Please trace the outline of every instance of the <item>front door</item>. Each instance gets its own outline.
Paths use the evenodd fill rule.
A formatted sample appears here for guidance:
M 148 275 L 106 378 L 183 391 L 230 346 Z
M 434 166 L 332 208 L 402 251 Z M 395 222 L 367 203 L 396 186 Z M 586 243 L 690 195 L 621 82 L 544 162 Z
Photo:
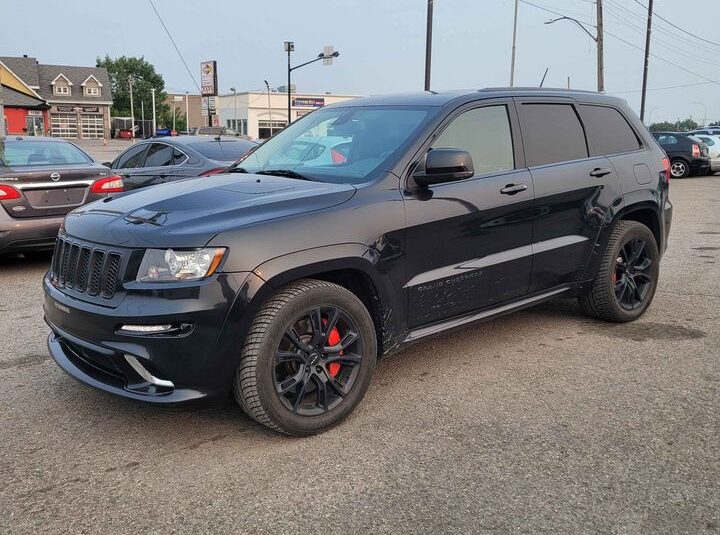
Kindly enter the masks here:
M 468 151 L 473 159 L 475 176 L 466 180 L 436 185 L 428 189 L 405 193 L 407 225 L 406 243 L 407 253 L 407 290 L 410 328 L 424 325 L 461 315 L 524 295 L 529 287 L 532 262 L 531 244 L 532 228 L 533 186 L 530 174 L 523 164 L 514 106 L 511 101 L 498 101 L 478 107 L 466 107 L 455 112 L 443 124 L 428 148 L 458 148 Z
M 45 136 L 45 125 L 43 116 L 31 115 L 26 116 L 26 127 L 28 136 Z
M 526 162 L 530 170 L 535 190 L 535 214 L 533 236 L 533 265 L 530 292 L 540 291 L 573 282 L 580 276 L 589 258 L 611 203 L 622 195 L 617 174 L 609 159 L 603 156 L 589 156 L 587 136 L 574 104 L 568 100 L 543 101 L 536 99 L 518 99 L 517 108 L 522 128 Z

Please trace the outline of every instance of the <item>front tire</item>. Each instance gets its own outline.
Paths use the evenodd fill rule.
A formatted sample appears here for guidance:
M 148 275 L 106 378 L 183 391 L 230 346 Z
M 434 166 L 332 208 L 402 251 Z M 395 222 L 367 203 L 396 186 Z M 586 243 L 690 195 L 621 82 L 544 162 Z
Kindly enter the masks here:
M 274 430 L 291 435 L 306 436 L 322 432 L 339 423 L 352 412 L 367 391 L 376 364 L 377 344 L 374 324 L 367 309 L 353 293 L 337 284 L 304 278 L 281 289 L 263 305 L 252 324 L 242 349 L 241 362 L 234 381 L 234 396 L 246 413 L 258 422 Z
M 657 286 L 659 271 L 659 263 L 660 257 L 654 235 L 649 228 L 639 222 L 622 220 L 617 222 L 611 234 L 602 262 L 594 280 L 589 288 L 579 296 L 578 300 L 585 313 L 599 319 L 615 322 L 630 322 L 640 317 L 651 303 Z

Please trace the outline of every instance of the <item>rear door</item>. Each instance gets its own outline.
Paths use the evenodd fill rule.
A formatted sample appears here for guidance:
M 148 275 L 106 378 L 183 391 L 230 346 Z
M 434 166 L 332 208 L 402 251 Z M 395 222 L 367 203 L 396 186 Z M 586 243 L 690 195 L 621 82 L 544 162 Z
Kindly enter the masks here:
M 603 156 L 591 156 L 582 122 L 573 101 L 569 99 L 517 99 L 518 110 L 522 131 L 526 162 L 532 176 L 535 192 L 533 235 L 533 262 L 530 292 L 535 292 L 569 283 L 577 279 L 589 258 L 604 220 L 612 202 L 622 196 L 617 175 L 609 159 Z

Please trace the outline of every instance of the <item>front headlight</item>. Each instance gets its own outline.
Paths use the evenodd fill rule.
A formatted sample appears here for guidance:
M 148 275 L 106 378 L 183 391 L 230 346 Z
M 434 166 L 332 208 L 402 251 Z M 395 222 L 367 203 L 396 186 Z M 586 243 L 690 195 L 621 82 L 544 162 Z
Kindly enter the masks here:
M 158 249 L 147 249 L 145 253 L 136 278 L 137 282 L 166 282 L 199 280 L 212 275 L 217 269 L 226 251 L 226 248 L 205 248 L 190 250 Z

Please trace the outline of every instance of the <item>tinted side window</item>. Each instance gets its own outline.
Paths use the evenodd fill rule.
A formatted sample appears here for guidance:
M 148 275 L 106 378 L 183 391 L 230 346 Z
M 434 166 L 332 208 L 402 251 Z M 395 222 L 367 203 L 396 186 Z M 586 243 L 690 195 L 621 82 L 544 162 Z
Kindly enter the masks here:
M 588 151 L 583 129 L 579 119 L 572 105 L 566 104 L 532 104 L 520 105 L 526 161 L 529 167 L 565 161 L 588 158 Z
M 473 160 L 476 175 L 514 169 L 513 145 L 510 126 L 506 106 L 502 106 L 491 106 L 474 109 L 463 113 L 454 119 L 434 142 L 431 148 L 455 148 L 465 150 L 470 153 Z
M 185 154 L 181 151 L 177 149 L 174 149 L 173 154 L 173 165 L 178 165 L 184 162 L 187 158 Z
M 660 135 L 656 137 L 660 145 L 674 145 L 678 144 L 678 141 L 676 137 L 671 135 Z
M 579 108 L 590 143 L 592 156 L 615 154 L 637 150 L 641 147 L 637 137 L 627 121 L 617 109 L 603 106 L 580 105 Z
M 147 146 L 143 144 L 129 149 L 125 153 L 119 157 L 118 161 L 114 168 L 130 168 L 141 167 L 144 153 Z
M 168 145 L 157 143 L 153 143 L 150 147 L 145 162 L 145 167 L 158 167 L 172 165 L 173 161 L 174 148 Z

